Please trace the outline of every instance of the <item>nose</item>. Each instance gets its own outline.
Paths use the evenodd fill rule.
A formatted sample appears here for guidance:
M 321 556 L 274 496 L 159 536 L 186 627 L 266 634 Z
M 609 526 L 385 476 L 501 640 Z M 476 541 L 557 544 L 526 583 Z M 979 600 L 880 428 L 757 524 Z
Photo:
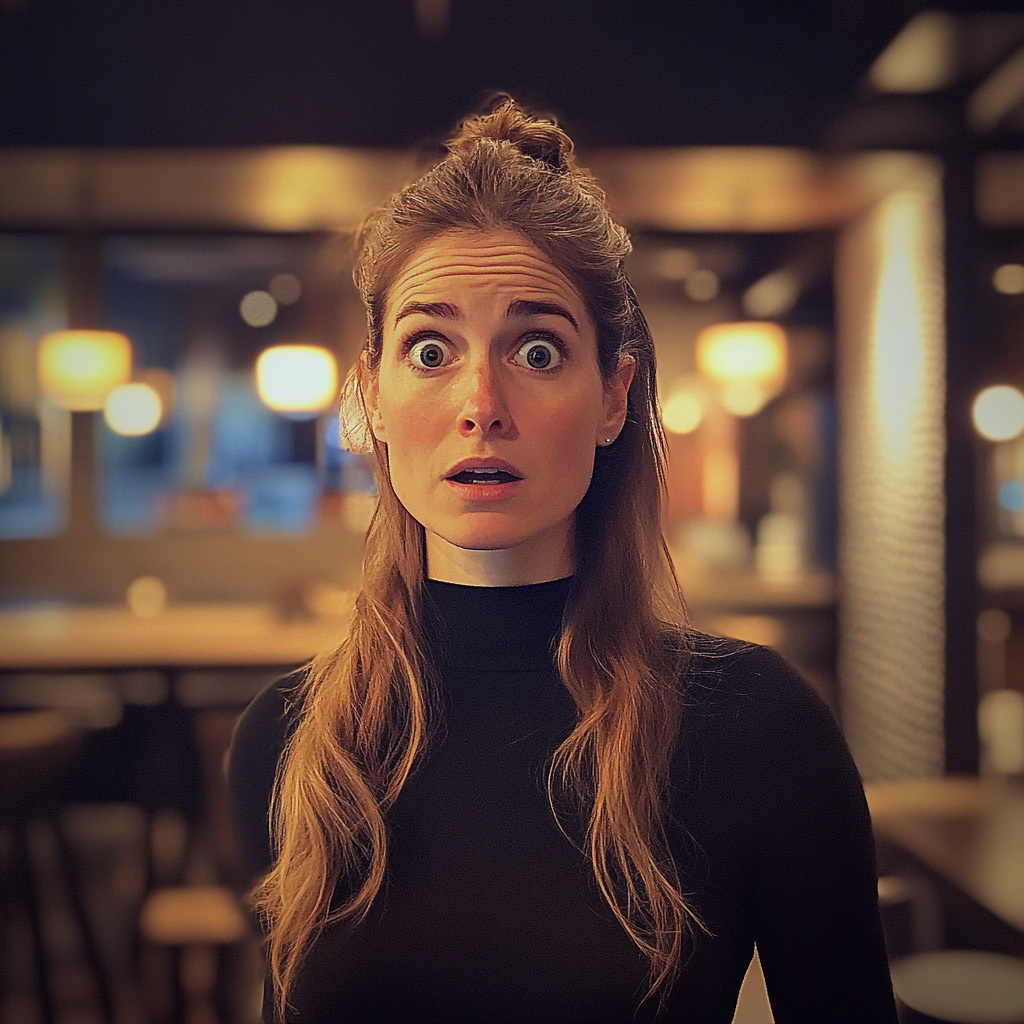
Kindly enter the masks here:
M 459 415 L 459 432 L 468 437 L 477 432 L 484 438 L 502 437 L 509 438 L 514 434 L 515 429 L 508 403 L 504 384 L 500 378 L 500 373 L 488 360 L 468 369 L 466 380 L 466 390 Z

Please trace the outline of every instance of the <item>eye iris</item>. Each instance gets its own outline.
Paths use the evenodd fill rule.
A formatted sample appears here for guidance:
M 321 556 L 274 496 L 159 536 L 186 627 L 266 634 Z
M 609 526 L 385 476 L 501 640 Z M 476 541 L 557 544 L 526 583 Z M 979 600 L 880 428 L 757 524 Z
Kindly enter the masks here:
M 443 352 L 439 345 L 433 344 L 424 345 L 420 350 L 419 355 L 420 360 L 423 365 L 429 368 L 435 368 L 441 365 L 443 361 Z
M 539 369 L 547 367 L 551 362 L 551 354 L 548 348 L 542 345 L 534 345 L 527 350 L 526 359 L 530 367 Z

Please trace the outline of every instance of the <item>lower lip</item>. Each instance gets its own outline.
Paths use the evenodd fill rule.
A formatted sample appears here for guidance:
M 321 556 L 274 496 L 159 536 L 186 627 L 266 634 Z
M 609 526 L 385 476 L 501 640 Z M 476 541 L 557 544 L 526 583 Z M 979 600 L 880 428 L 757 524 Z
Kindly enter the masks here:
M 448 479 L 444 481 L 463 499 L 473 501 L 496 501 L 511 497 L 522 483 L 522 479 L 493 484 L 481 483 L 467 484 Z

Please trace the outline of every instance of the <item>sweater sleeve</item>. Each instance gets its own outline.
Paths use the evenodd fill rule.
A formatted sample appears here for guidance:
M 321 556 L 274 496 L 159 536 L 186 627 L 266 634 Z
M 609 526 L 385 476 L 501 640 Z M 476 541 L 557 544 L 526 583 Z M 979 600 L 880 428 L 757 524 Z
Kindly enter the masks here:
M 839 727 L 828 708 L 788 663 L 769 649 L 755 648 L 737 658 L 751 684 L 749 739 L 761 777 L 752 779 L 755 817 L 752 923 L 776 1024 L 811 1024 L 827 1020 L 832 1024 L 886 1024 L 897 1020 L 879 916 L 872 826 L 860 778 Z
M 254 698 L 237 723 L 229 752 L 227 774 L 239 860 L 240 882 L 247 891 L 273 864 L 270 830 L 269 807 L 278 764 L 291 727 L 288 694 L 301 680 L 301 674 L 293 674 L 270 684 Z

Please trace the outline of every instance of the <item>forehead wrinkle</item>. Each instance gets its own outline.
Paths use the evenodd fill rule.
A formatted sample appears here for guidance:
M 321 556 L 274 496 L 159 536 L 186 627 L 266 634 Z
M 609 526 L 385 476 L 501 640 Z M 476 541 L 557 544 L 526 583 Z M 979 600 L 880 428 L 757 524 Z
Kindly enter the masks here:
M 526 290 L 527 294 L 534 290 L 546 297 L 557 297 L 573 306 L 581 305 L 582 301 L 574 285 L 548 258 L 531 244 L 503 243 L 447 249 L 430 243 L 413 256 L 396 281 L 388 302 L 389 306 L 404 308 L 411 301 L 442 299 L 431 286 L 461 281 L 475 286 L 482 277 L 496 278 L 493 285 L 500 290 Z
M 519 262 L 487 260 L 462 260 L 452 257 L 447 257 L 423 262 L 406 269 L 398 280 L 415 281 L 425 275 L 435 275 L 440 271 L 442 276 L 451 276 L 463 274 L 477 275 L 496 274 L 519 274 L 557 281 L 571 287 L 569 279 L 553 265 L 532 260 L 525 264 Z
M 404 294 L 422 287 L 424 277 L 430 282 L 451 279 L 478 278 L 488 276 L 498 276 L 505 279 L 496 283 L 510 287 L 525 283 L 551 289 L 553 285 L 558 285 L 557 291 L 567 290 L 571 295 L 576 296 L 576 291 L 569 280 L 554 268 L 496 267 L 492 265 L 484 267 L 451 267 L 447 262 L 441 273 L 437 272 L 438 268 L 426 266 L 405 274 L 395 290 L 399 294 Z

